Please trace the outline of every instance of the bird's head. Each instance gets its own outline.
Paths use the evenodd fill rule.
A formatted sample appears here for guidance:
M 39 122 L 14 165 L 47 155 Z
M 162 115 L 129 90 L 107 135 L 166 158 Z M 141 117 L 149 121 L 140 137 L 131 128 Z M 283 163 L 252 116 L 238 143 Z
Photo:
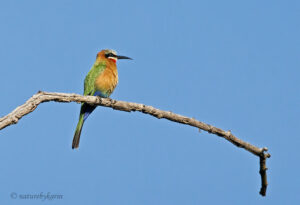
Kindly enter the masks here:
M 105 59 L 110 61 L 114 61 L 112 62 L 116 63 L 118 59 L 131 59 L 131 60 L 133 59 L 125 56 L 117 55 L 116 51 L 115 51 L 111 49 L 105 49 L 101 51 L 97 54 L 97 59 Z

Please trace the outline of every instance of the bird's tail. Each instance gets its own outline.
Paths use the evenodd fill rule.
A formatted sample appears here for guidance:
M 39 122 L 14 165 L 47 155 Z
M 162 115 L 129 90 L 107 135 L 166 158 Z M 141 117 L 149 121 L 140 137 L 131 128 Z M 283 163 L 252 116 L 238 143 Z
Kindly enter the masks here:
M 73 139 L 72 145 L 72 149 L 80 147 L 79 146 L 80 137 L 82 129 L 84 122 L 84 113 L 81 113 L 79 119 L 75 132 Z

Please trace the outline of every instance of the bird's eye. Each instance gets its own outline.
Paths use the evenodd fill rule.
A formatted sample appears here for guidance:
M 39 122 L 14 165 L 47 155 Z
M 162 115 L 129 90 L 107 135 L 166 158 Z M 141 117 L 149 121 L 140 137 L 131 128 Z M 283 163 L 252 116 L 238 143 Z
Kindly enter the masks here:
M 111 53 L 107 53 L 105 56 L 108 58 L 109 57 L 113 57 L 113 54 Z
M 109 57 L 113 57 L 117 56 L 113 53 L 110 53 L 106 54 L 107 59 Z

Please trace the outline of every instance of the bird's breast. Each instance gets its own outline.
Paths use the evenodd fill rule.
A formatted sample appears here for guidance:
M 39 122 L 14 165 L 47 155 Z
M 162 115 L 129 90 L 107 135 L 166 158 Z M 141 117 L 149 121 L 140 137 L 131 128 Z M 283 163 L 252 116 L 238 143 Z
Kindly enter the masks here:
M 97 78 L 95 82 L 95 84 L 96 90 L 100 91 L 106 95 L 108 95 L 109 96 L 113 91 L 117 85 L 118 83 L 118 75 L 117 68 L 115 67 L 107 67 Z

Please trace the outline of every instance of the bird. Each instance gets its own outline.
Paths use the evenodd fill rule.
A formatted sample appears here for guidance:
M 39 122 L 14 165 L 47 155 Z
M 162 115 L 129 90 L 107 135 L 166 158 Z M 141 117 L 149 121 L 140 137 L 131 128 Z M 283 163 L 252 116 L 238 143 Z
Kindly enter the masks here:
M 84 83 L 84 95 L 99 96 L 104 98 L 108 98 L 112 93 L 116 87 L 118 83 L 118 73 L 116 64 L 118 59 L 128 59 L 132 60 L 132 58 L 125 56 L 117 55 L 117 52 L 111 49 L 104 49 L 97 53 L 96 61 L 95 62 L 85 78 Z M 88 117 L 94 110 L 97 107 L 86 103 L 81 103 L 81 106 L 79 118 L 73 139 L 72 145 L 72 149 L 80 147 L 79 146 L 80 137 L 83 125 L 85 121 Z

